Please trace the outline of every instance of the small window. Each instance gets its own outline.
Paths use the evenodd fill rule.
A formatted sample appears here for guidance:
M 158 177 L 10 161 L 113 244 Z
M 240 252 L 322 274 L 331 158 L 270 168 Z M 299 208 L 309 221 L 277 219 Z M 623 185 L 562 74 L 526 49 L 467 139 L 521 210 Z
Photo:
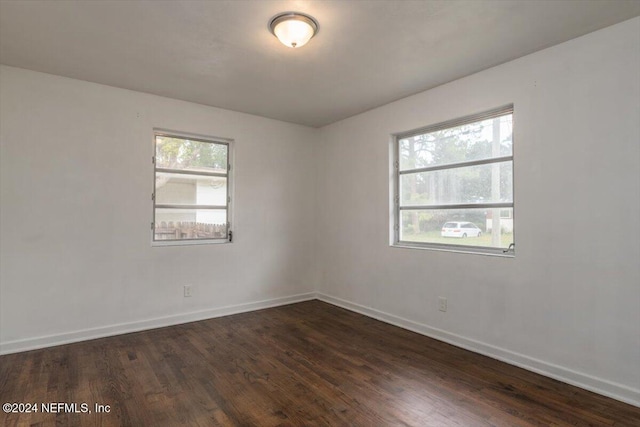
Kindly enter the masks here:
M 231 241 L 230 220 L 230 141 L 184 136 L 155 131 L 154 179 L 152 241 L 159 244 L 184 243 L 217 243 Z
M 513 105 L 502 108 L 396 135 L 394 139 L 394 154 L 393 241 L 394 245 L 474 252 L 504 254 L 514 243 L 513 144 Z

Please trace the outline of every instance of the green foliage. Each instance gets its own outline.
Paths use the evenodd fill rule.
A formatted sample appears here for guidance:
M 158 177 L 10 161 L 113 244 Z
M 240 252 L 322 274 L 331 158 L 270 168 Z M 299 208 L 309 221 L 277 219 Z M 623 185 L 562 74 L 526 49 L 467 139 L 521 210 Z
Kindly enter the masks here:
M 209 142 L 195 141 L 187 139 L 158 136 L 156 139 L 156 162 L 158 167 L 176 169 L 220 170 L 223 171 L 227 169 L 227 145 Z

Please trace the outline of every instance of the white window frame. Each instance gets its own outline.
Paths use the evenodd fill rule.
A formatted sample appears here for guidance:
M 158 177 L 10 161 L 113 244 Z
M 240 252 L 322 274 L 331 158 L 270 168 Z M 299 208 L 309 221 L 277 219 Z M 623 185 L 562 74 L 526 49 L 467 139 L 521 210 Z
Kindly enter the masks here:
M 233 241 L 232 219 L 232 194 L 233 186 L 232 174 L 233 146 L 234 140 L 229 138 L 213 137 L 190 133 L 156 128 L 153 128 L 153 154 L 152 158 L 153 170 L 153 192 L 151 196 L 152 204 L 151 241 L 152 246 L 196 245 L 230 243 Z M 219 209 L 226 209 L 226 237 L 218 238 L 196 239 L 181 239 L 159 240 L 155 240 L 156 208 Z M 169 205 L 156 203 L 156 176 L 158 172 L 166 172 L 185 175 L 225 177 L 227 181 L 227 200 L 225 205 L 216 206 L 198 205 Z M 161 136 L 222 145 L 227 145 L 227 170 L 226 174 L 220 173 L 194 171 L 177 169 L 159 168 L 156 163 L 156 141 L 158 136 Z
M 404 132 L 393 134 L 391 144 L 391 174 L 392 178 L 391 187 L 391 227 L 390 231 L 391 241 L 391 246 L 406 248 L 413 248 L 510 257 L 515 257 L 515 174 L 512 173 L 513 202 L 507 203 L 474 203 L 435 205 L 401 206 L 400 183 L 400 176 L 404 174 L 457 168 L 511 161 L 515 172 L 515 141 L 510 156 L 502 156 L 485 159 L 417 168 L 400 171 L 400 140 L 411 137 L 451 128 L 511 114 L 515 123 L 514 104 L 510 104 L 498 108 L 448 121 Z M 400 222 L 401 212 L 405 210 L 456 209 L 471 209 L 473 208 L 500 209 L 509 208 L 513 211 L 513 243 L 508 248 L 504 248 L 442 243 L 417 242 L 400 240 Z M 515 125 L 514 123 L 512 139 L 515 140 Z

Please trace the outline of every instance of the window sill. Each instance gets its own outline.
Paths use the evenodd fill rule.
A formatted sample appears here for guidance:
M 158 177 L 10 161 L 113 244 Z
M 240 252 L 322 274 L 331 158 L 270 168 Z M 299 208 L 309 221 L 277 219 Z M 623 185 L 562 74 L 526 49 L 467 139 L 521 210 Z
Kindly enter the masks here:
M 390 244 L 392 248 L 411 249 L 426 250 L 478 255 L 490 256 L 504 258 L 515 258 L 515 252 L 512 250 L 506 253 L 500 248 L 487 248 L 450 245 L 424 244 L 413 242 L 405 242 L 401 241 Z
M 205 239 L 197 240 L 193 240 L 186 239 L 182 240 L 151 241 L 151 245 L 153 247 L 178 246 L 206 245 L 211 245 L 228 244 L 233 243 L 227 239 L 219 239 L 215 240 L 211 239 L 203 240 Z

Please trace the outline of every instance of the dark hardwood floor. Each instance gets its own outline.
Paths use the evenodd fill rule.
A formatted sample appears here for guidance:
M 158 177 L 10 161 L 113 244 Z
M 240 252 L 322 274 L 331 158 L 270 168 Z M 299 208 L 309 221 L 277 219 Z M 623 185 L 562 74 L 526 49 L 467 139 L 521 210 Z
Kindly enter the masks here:
M 640 426 L 640 408 L 625 404 L 318 301 L 313 301 L 160 329 L 15 354 L 0 356 L 0 402 L 50 403 L 55 402 L 77 403 L 79 412 L 85 402 L 93 413 L 61 413 L 0 414 L 0 426 L 319 426 L 523 426 Z M 95 413 L 95 403 L 111 406 L 109 413 Z

